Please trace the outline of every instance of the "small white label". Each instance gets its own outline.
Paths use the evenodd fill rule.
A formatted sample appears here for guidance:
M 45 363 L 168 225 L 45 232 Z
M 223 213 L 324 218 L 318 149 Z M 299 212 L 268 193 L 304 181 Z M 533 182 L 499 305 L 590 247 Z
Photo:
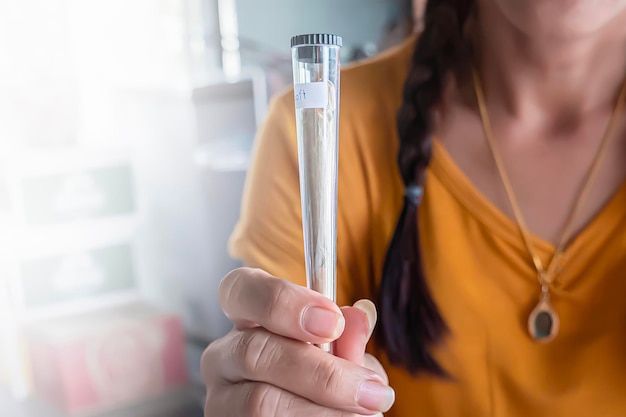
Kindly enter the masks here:
M 328 104 L 328 82 L 314 82 L 312 83 L 295 84 L 294 89 L 295 103 L 296 109 L 321 108 L 326 108 Z

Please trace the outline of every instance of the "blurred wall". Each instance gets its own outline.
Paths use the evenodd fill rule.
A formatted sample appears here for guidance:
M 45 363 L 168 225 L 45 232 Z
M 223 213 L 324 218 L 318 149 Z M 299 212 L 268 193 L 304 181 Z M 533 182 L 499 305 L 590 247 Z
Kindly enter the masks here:
M 289 38 L 295 34 L 311 32 L 331 32 L 342 36 L 344 40 L 344 45 L 350 47 L 355 44 L 362 44 L 368 42 L 377 43 L 384 25 L 388 20 L 390 5 L 394 2 L 389 0 L 318 0 L 314 1 L 294 0 L 237 0 L 240 35 L 242 39 L 250 39 L 281 51 L 289 47 Z M 276 21 L 269 20 L 270 15 L 276 17 Z

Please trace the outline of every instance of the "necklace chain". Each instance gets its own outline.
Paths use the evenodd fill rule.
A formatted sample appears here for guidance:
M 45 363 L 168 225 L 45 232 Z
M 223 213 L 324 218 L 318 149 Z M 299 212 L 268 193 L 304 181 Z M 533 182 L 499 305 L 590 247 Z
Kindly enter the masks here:
M 558 267 L 571 237 L 575 220 L 583 201 L 587 196 L 593 182 L 598 173 L 601 161 L 608 149 L 608 145 L 618 122 L 619 116 L 622 112 L 626 90 L 626 80 L 622 85 L 609 122 L 586 178 L 576 201 L 569 214 L 565 224 L 561 238 L 558 242 L 555 251 L 546 268 L 537 254 L 525 221 L 515 195 L 500 154 L 496 146 L 488 113 L 483 89 L 480 77 L 477 71 L 473 68 L 473 78 L 475 91 L 484 132 L 487 142 L 492 154 L 512 208 L 526 247 L 537 273 L 543 292 L 547 293 L 548 286 L 553 283 L 559 271 Z

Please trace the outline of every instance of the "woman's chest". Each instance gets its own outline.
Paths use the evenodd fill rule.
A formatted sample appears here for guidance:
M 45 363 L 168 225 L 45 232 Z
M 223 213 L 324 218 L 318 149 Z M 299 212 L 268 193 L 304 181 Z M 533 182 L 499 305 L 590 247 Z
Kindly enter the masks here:
M 623 295 L 626 291 L 626 223 L 617 213 L 581 236 L 567 254 L 562 271 L 552 291 L 552 304 L 561 319 L 559 335 L 549 344 L 541 344 L 531 339 L 527 329 L 528 316 L 538 301 L 540 288 L 534 268 L 515 228 L 503 219 L 490 218 L 487 213 L 473 213 L 462 196 L 448 190 L 436 175 L 429 180 L 430 191 L 420 210 L 419 216 L 424 265 L 429 288 L 450 329 L 445 342 L 434 350 L 436 356 L 453 377 L 447 381 L 421 376 L 414 379 L 399 369 L 389 368 L 398 399 L 395 417 L 421 416 L 599 416 L 626 415 L 626 402 L 623 397 L 626 387 L 626 302 Z M 536 240 L 545 262 L 551 256 L 551 247 Z

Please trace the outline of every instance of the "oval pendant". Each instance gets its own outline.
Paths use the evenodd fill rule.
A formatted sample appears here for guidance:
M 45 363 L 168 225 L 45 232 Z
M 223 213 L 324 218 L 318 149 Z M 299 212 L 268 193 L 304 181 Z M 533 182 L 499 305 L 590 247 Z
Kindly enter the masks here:
M 533 339 L 539 342 L 546 343 L 554 339 L 558 333 L 560 323 L 558 315 L 549 302 L 549 296 L 545 294 L 531 313 L 528 322 L 528 331 Z

